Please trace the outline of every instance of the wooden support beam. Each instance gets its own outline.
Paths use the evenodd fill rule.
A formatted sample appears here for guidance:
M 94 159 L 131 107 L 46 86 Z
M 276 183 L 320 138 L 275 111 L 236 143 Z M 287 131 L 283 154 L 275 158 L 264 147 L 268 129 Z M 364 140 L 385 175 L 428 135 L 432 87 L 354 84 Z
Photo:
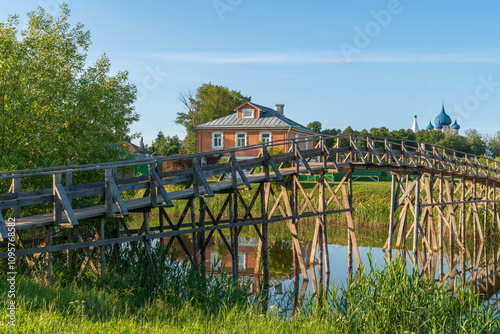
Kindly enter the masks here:
M 236 170 L 239 173 L 240 177 L 245 184 L 248 189 L 252 189 L 251 185 L 248 180 L 241 166 L 238 162 L 235 156 L 234 152 L 231 152 L 231 158 L 230 163 L 233 164 Z
M 296 151 L 300 159 L 301 159 L 304 166 L 308 171 L 312 176 L 314 173 L 310 167 L 307 161 L 299 147 L 299 145 L 296 145 Z
M 204 176 L 200 166 L 195 158 L 192 161 L 194 169 L 194 171 L 195 171 L 205 190 L 208 195 L 208 197 L 212 197 L 215 195 L 214 194 L 205 177 Z
M 61 183 L 56 183 L 54 184 L 55 190 L 55 197 L 57 197 L 65 211 L 68 218 L 68 219 L 73 226 L 77 226 L 80 224 L 79 223 L 74 212 L 72 207 Z
M 122 198 L 119 190 L 113 177 L 111 176 L 107 176 L 106 179 L 106 183 L 107 191 L 110 191 L 112 195 L 115 199 L 115 203 L 117 204 L 119 210 L 122 217 L 125 217 L 129 215 L 128 211 L 126 207 L 125 203 Z
M 263 153 L 267 164 L 270 164 L 277 178 L 281 181 L 283 181 L 283 177 L 280 172 L 279 169 L 267 151 L 268 150 L 262 150 Z
M 0 235 L 4 241 L 9 239 L 8 230 L 6 224 L 6 223 L 2 214 L 0 210 Z
M 174 205 L 168 194 L 165 189 L 157 173 L 153 170 L 152 172 L 151 170 L 151 174 L 156 185 L 156 186 L 163 198 L 163 202 L 165 202 L 168 207 L 173 207 Z

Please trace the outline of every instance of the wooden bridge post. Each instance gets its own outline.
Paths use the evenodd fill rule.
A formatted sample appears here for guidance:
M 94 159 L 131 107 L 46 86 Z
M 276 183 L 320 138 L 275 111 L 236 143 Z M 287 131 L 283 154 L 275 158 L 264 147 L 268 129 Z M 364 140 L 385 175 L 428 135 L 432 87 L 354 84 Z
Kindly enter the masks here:
M 389 261 L 393 260 L 392 259 L 392 244 L 393 240 L 394 220 L 394 216 L 396 208 L 397 202 L 396 181 L 396 175 L 392 173 L 391 182 L 391 202 L 390 211 L 389 224 L 389 228 L 388 235 L 389 233 L 388 242 L 388 251 Z
M 67 171 L 65 174 L 64 187 L 65 192 L 69 192 L 72 184 L 72 175 L 73 175 L 71 171 Z M 72 269 L 72 257 L 73 251 L 68 249 L 67 251 L 66 249 L 66 265 L 68 269 Z M 67 227 L 66 231 L 67 243 L 72 243 L 72 229 Z M 69 199 L 70 204 L 72 204 L 72 199 Z
M 101 278 L 104 274 L 106 265 L 105 250 L 105 246 L 99 246 L 100 266 L 100 272 Z M 104 216 L 99 218 L 99 234 L 100 240 L 104 240 L 105 238 L 105 227 L 106 219 Z
M 464 176 L 462 176 L 461 181 L 462 185 L 461 200 L 462 202 L 461 206 L 460 225 L 460 236 L 462 244 L 465 245 L 465 235 L 466 215 L 466 202 L 465 204 L 466 198 L 466 181 Z
M 475 201 L 476 201 L 477 197 L 477 187 L 476 178 L 474 175 L 473 182 L 473 198 L 474 202 L 472 203 L 473 209 L 476 214 L 477 211 L 477 205 Z M 476 216 L 477 215 L 473 214 L 473 235 L 474 251 L 475 249 L 477 232 L 477 223 Z
M 348 253 L 347 257 L 348 265 L 348 272 L 349 276 L 352 276 L 353 271 L 352 264 L 353 260 L 352 256 L 353 246 L 353 240 L 351 228 L 353 228 L 352 214 L 352 212 L 348 212 L 351 218 L 351 224 L 347 224 L 352 226 L 348 226 L 348 236 L 347 249 Z M 347 195 L 347 198 L 344 198 L 344 203 L 348 204 L 348 208 L 351 209 L 352 207 L 352 175 L 353 171 L 352 166 L 348 177 L 348 189 L 347 194 L 344 194 L 344 196 Z M 358 267 L 362 264 L 358 263 Z M 348 219 L 349 221 L 349 216 Z
M 16 194 L 20 193 L 21 191 L 21 182 L 20 173 L 13 173 L 12 176 L 11 193 Z M 12 210 L 12 217 L 15 218 L 19 218 L 20 216 L 20 207 L 13 207 Z
M 261 251 L 263 275 L 263 288 L 261 293 L 263 297 L 262 304 L 262 312 L 266 313 L 268 308 L 269 288 L 269 276 L 268 253 L 268 235 L 267 210 L 269 198 L 270 186 L 270 182 L 266 182 L 260 187 L 261 205 L 261 214 L 263 222 L 261 226 L 261 232 L 262 236 L 261 245 Z
M 444 237 L 443 224 L 443 220 L 442 215 L 438 215 L 438 246 L 440 250 L 443 250 L 443 241 Z M 442 204 L 444 201 L 444 175 L 441 171 L 439 178 L 440 181 L 439 186 L 439 207 L 441 212 L 443 212 L 444 207 Z
M 414 230 L 413 251 L 415 264 L 416 266 L 418 262 L 418 258 L 417 254 L 418 250 L 419 227 L 420 211 L 420 182 L 421 176 L 420 171 L 419 171 L 415 178 L 416 185 L 415 186 L 415 195 L 414 214 L 415 212 L 414 219 Z
M 205 277 L 206 269 L 206 247 L 202 247 L 205 243 L 205 232 L 201 231 L 197 233 L 199 234 L 199 236 L 198 240 L 199 244 L 199 248 L 200 260 L 199 258 L 200 269 L 202 277 Z M 206 203 L 205 198 L 200 196 L 199 201 L 199 222 L 198 227 L 203 228 L 205 225 Z
M 238 281 L 238 238 L 238 227 L 230 227 L 231 248 L 232 266 L 232 271 L 234 282 Z M 229 213 L 230 225 L 236 224 L 237 220 L 237 194 L 233 191 L 227 195 L 231 197 L 229 197 Z

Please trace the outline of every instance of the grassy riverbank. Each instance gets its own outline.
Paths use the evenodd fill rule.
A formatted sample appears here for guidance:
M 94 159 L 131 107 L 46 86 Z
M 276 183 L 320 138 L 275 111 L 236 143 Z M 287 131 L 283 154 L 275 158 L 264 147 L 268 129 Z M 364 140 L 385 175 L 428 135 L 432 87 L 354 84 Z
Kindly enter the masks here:
M 405 332 L 424 333 L 460 332 L 475 333 L 500 333 L 500 321 L 495 311 L 482 305 L 480 296 L 461 288 L 449 294 L 444 288 L 438 288 L 418 276 L 418 272 L 407 276 L 405 266 L 397 261 L 383 269 L 373 267 L 350 284 L 348 289 L 334 287 L 324 294 L 320 303 L 313 298 L 306 300 L 297 316 L 290 317 L 289 311 L 273 308 L 264 315 L 260 312 L 258 303 L 253 299 L 248 299 L 246 287 L 237 288 L 229 276 L 210 276 L 206 282 L 192 269 L 168 261 L 158 261 L 161 254 L 157 253 L 155 271 L 158 283 L 153 279 L 152 270 L 137 259 L 128 260 L 103 278 L 87 275 L 69 283 L 68 276 L 59 276 L 48 286 L 25 279 L 19 281 L 16 297 L 16 328 L 7 326 L 5 282 L 1 283 L 2 292 L 0 306 L 2 310 L 0 333 L 246 333 L 355 333 L 378 332 L 401 333 Z

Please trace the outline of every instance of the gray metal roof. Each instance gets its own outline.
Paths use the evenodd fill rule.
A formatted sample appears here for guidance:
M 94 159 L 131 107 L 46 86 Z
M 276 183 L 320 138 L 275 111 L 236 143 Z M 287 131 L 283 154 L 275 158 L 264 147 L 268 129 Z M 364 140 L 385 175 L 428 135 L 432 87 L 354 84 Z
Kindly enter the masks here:
M 238 118 L 238 113 L 236 112 L 227 116 L 220 118 L 211 121 L 194 127 L 194 129 L 216 127 L 288 127 L 292 126 L 294 128 L 314 133 L 313 131 L 294 121 L 289 119 L 270 108 L 258 105 L 252 102 L 250 103 L 266 112 L 260 114 L 260 118 Z

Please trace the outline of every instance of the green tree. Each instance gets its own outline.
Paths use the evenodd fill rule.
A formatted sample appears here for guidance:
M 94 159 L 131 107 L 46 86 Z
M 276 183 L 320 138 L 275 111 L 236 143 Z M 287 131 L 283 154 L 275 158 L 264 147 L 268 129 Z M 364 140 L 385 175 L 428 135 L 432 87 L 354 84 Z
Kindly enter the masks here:
M 318 121 L 313 121 L 313 122 L 308 123 L 306 127 L 311 130 L 317 133 L 321 133 L 322 127 L 322 123 Z
M 226 116 L 234 112 L 234 109 L 241 104 L 251 100 L 251 97 L 244 96 L 240 91 L 230 90 L 228 88 L 210 83 L 205 83 L 198 88 L 195 94 L 189 91 L 180 95 L 179 99 L 184 105 L 185 111 L 177 113 L 176 123 L 185 127 L 187 134 L 184 140 L 184 148 L 187 153 L 195 153 L 197 148 L 196 134 L 192 129 L 192 127 L 208 122 L 212 120 Z
M 489 153 L 493 158 L 500 157 L 500 131 L 498 131 L 495 136 L 489 138 L 488 143 L 488 149 Z
M 109 59 L 103 54 L 92 67 L 85 68 L 88 49 L 91 43 L 89 31 L 84 30 L 84 26 L 79 23 L 73 26 L 69 23 L 70 10 L 64 3 L 57 18 L 46 13 L 42 7 L 28 13 L 28 23 L 26 28 L 18 34 L 18 16 L 9 16 L 7 23 L 0 23 L 0 161 L 4 169 L 26 168 L 107 161 L 128 157 L 124 150 L 115 143 L 128 140 L 129 126 L 139 118 L 132 107 L 136 97 L 136 87 L 128 82 L 128 73 L 120 72 L 113 76 L 109 76 L 110 64 Z
M 171 136 L 173 137 L 167 136 L 160 136 L 156 138 L 152 145 L 152 147 L 147 149 L 153 152 L 158 152 L 162 156 L 168 156 L 177 154 L 181 153 L 182 147 L 182 142 L 177 135 Z
M 473 129 L 470 129 L 466 130 L 465 135 L 467 142 L 470 146 L 470 153 L 477 155 L 482 155 L 486 153 L 486 143 L 482 136 L 479 134 L 477 130 Z

